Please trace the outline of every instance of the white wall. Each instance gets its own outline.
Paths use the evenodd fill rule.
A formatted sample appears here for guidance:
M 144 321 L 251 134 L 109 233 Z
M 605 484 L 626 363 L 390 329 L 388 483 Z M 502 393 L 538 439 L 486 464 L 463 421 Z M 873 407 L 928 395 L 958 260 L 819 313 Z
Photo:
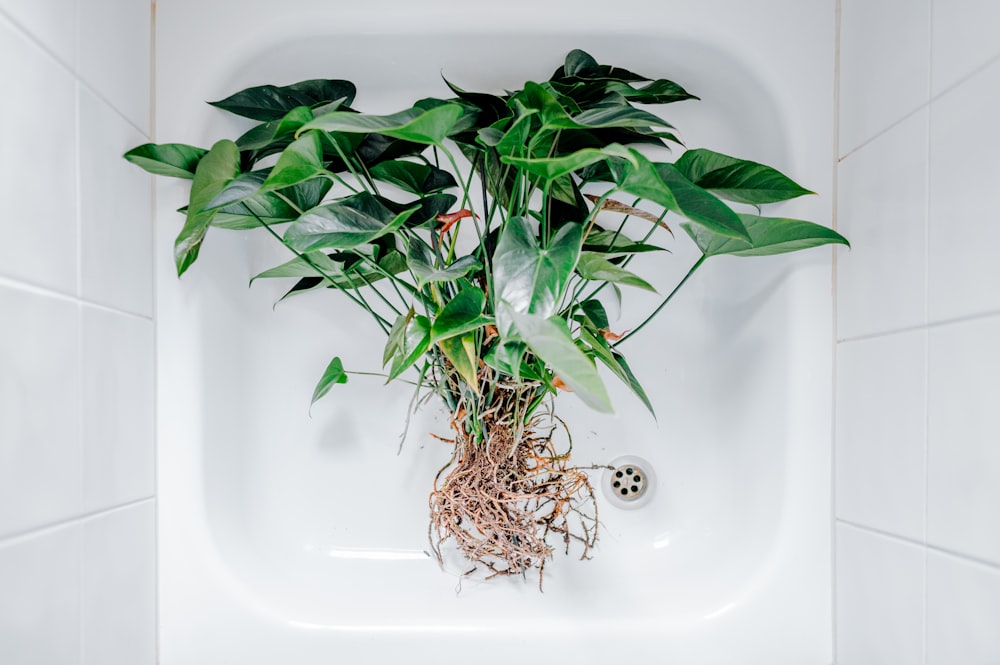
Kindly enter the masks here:
M 150 665 L 155 662 L 155 555 L 152 273 L 152 189 L 149 177 L 120 159 L 125 150 L 147 140 L 151 132 L 150 2 L 130 0 L 0 0 L 0 353 L 0 662 L 6 664 Z
M 995 417 L 1000 404 L 1000 219 L 994 204 L 1000 180 L 1000 3 L 992 0 L 841 0 L 838 225 L 854 244 L 851 253 L 838 253 L 837 278 L 836 550 L 837 646 L 839 665 L 970 665 L 1000 663 L 1000 428 Z

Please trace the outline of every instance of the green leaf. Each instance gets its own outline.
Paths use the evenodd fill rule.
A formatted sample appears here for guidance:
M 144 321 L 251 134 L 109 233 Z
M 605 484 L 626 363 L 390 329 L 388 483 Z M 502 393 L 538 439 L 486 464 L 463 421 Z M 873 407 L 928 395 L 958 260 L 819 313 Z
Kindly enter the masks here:
M 515 217 L 508 220 L 500 236 L 493 258 L 494 286 L 497 301 L 506 302 L 514 312 L 537 314 L 545 318 L 554 314 L 567 282 L 575 267 L 580 254 L 582 241 L 582 227 L 574 222 L 563 225 L 545 248 L 541 248 L 526 219 L 522 217 Z M 501 335 L 507 336 L 511 324 L 510 319 L 498 318 Z
M 422 315 L 412 316 L 406 324 L 398 349 L 393 358 L 390 370 L 389 380 L 396 378 L 415 363 L 430 348 L 430 322 L 428 318 Z
M 656 289 L 636 274 L 621 268 L 612 263 L 599 254 L 591 252 L 582 252 L 579 259 L 576 270 L 584 279 L 609 282 L 637 287 L 655 293 Z
M 602 161 L 614 156 L 619 156 L 624 147 L 614 144 L 603 149 L 586 148 L 563 156 L 548 158 L 524 158 L 502 155 L 501 162 L 513 165 L 520 169 L 549 180 L 574 172 L 596 162 Z
M 280 189 L 308 180 L 324 172 L 321 133 L 311 131 L 303 134 L 283 150 L 279 158 L 262 187 L 262 191 L 266 192 Z
M 643 388 L 634 375 L 623 356 L 612 349 L 604 338 L 590 333 L 585 328 L 580 330 L 580 339 L 588 345 L 596 358 L 606 366 L 626 385 L 633 391 L 655 418 L 655 413 L 651 403 Z
M 575 49 L 566 56 L 564 65 L 555 71 L 552 77 L 553 80 L 562 79 L 581 79 L 598 80 L 602 79 L 614 81 L 645 81 L 651 79 L 624 69 L 605 65 L 599 65 L 594 58 L 587 53 L 579 49 Z
M 300 127 L 313 119 L 314 115 L 312 109 L 307 106 L 299 106 L 292 109 L 280 119 L 270 121 L 257 125 L 249 130 L 235 141 L 242 151 L 253 150 L 260 150 L 270 147 L 278 138 L 287 137 L 290 142 L 292 136 Z
M 285 242 L 296 251 L 306 252 L 318 249 L 339 249 L 344 250 L 359 246 L 398 229 L 416 209 L 411 209 L 395 215 L 372 195 L 366 192 L 362 192 L 336 202 L 316 207 L 306 212 L 289 227 L 284 236 Z
M 267 121 L 280 119 L 293 109 L 300 106 L 307 106 L 311 107 L 339 100 L 346 106 L 353 102 L 356 92 L 354 84 L 348 81 L 338 80 L 313 79 L 282 87 L 267 85 L 248 88 L 219 101 L 208 103 L 238 115 L 257 120 Z
M 720 197 L 735 202 L 757 205 L 787 200 L 812 193 L 772 167 L 746 160 L 739 159 L 704 149 L 687 150 L 677 161 L 675 166 L 682 174 L 699 187 L 710 190 Z
M 316 386 L 313 395 L 311 405 L 327 394 L 333 385 L 347 383 L 348 379 L 348 375 L 344 370 L 340 357 L 334 357 L 330 362 Z
M 179 276 L 183 274 L 197 258 L 202 243 L 215 211 L 203 209 L 223 188 L 227 183 L 238 175 L 240 171 L 239 150 L 234 142 L 227 140 L 221 140 L 214 145 L 198 164 L 191 190 L 186 220 L 184 225 L 175 242 L 174 256 Z
M 226 184 L 213 199 L 204 206 L 203 210 L 211 210 L 236 205 L 258 194 L 263 183 L 267 177 L 267 171 L 254 171 L 241 174 Z
M 370 173 L 375 179 L 390 183 L 405 191 L 418 195 L 429 194 L 457 186 L 454 177 L 446 171 L 425 164 L 399 160 L 391 160 L 377 164 L 370 169 Z
M 125 159 L 152 174 L 189 179 L 193 178 L 199 161 L 208 151 L 201 148 L 178 143 L 164 144 L 147 143 L 132 149 L 124 154 Z
M 669 251 L 664 248 L 632 240 L 621 233 L 613 231 L 592 231 L 584 239 L 584 250 L 595 251 L 605 254 L 631 254 L 658 251 Z
M 382 364 L 383 368 L 399 351 L 403 342 L 403 338 L 407 325 L 414 315 L 414 310 L 412 305 L 407 312 L 398 316 L 389 332 L 386 344 L 383 351 Z
M 431 250 L 422 240 L 414 236 L 410 239 L 407 254 L 407 259 L 410 269 L 417 281 L 417 287 L 421 288 L 428 283 L 447 282 L 452 282 L 469 273 L 482 268 L 481 262 L 473 256 L 465 256 L 458 259 L 448 266 L 441 268 L 434 268 L 435 259 Z
M 613 412 L 605 387 L 593 363 L 577 346 L 571 336 L 565 321 L 558 317 L 548 318 L 541 316 L 516 312 L 502 304 L 500 309 L 507 309 L 517 334 L 540 359 L 579 397 L 589 406 L 599 411 L 609 413 Z
M 651 104 L 664 104 L 699 98 L 688 93 L 679 85 L 669 80 L 660 79 L 638 89 L 625 82 L 615 81 L 607 83 L 605 90 L 610 93 L 616 93 L 634 103 Z
M 281 196 L 271 193 L 258 193 L 245 198 L 246 193 L 239 189 L 243 187 L 259 189 L 268 175 L 264 170 L 241 175 L 229 183 L 209 205 L 215 205 L 222 197 L 231 196 L 236 202 L 218 208 L 211 224 L 216 227 L 238 230 L 250 229 L 259 227 L 261 222 L 258 218 L 267 224 L 287 223 L 298 218 L 301 210 L 311 209 L 320 203 L 332 186 L 332 181 L 325 179 L 312 179 L 281 190 Z
M 741 213 L 740 217 L 750 236 L 750 244 L 718 235 L 704 229 L 683 225 L 685 229 L 706 256 L 729 254 L 740 256 L 763 256 L 789 252 L 829 244 L 841 244 L 849 246 L 848 240 L 832 229 L 807 221 L 792 219 L 763 217 Z
M 440 145 L 452 130 L 464 113 L 463 108 L 456 104 L 446 104 L 427 110 L 413 108 L 387 116 L 381 116 L 341 112 L 328 113 L 318 117 L 301 128 L 299 132 L 315 129 L 353 133 L 375 133 L 420 144 Z
M 330 275 L 339 275 L 343 273 L 342 264 L 335 261 L 322 252 L 317 251 L 304 254 L 307 259 L 297 256 L 287 262 L 264 271 L 251 278 L 250 284 L 259 279 L 299 277 L 317 277 L 322 275 L 315 268 L 318 267 L 324 272 Z
M 464 381 L 478 393 L 478 358 L 475 345 L 475 338 L 471 333 L 463 336 L 456 336 L 438 341 L 438 346 L 450 361 Z
M 490 318 L 482 315 L 485 304 L 485 295 L 481 289 L 474 287 L 470 287 L 462 290 L 449 302 L 444 307 L 433 322 L 431 332 L 432 342 L 466 334 L 492 322 Z
M 627 159 L 615 165 L 619 168 L 618 187 L 627 192 L 654 202 L 681 214 L 697 224 L 719 234 L 737 238 L 748 239 L 747 233 L 736 213 L 714 196 L 689 181 L 671 164 L 654 164 L 634 149 L 627 149 Z

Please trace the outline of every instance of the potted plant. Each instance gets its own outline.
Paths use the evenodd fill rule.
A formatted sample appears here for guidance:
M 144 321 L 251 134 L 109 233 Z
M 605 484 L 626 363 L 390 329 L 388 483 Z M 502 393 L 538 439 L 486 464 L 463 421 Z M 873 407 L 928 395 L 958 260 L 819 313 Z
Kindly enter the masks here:
M 718 255 L 759 256 L 848 241 L 834 231 L 808 221 L 760 216 L 759 206 L 812 193 L 771 167 L 702 149 L 687 149 L 672 163 L 652 156 L 680 143 L 670 123 L 637 105 L 659 105 L 697 99 L 675 83 L 596 63 L 589 54 L 574 49 L 549 79 L 500 94 L 466 91 L 446 81 L 453 97 L 422 99 L 392 116 L 367 115 L 354 109 L 355 85 L 343 80 L 310 80 L 282 87 L 259 85 L 212 104 L 256 122 L 240 138 L 219 140 L 209 150 L 180 144 L 145 144 L 126 153 L 126 158 L 154 174 L 193 179 L 174 255 L 179 276 L 193 264 L 208 230 L 214 227 L 268 234 L 290 251 L 289 260 L 254 277 L 295 279 L 285 297 L 321 288 L 334 289 L 374 318 L 387 337 L 381 364 L 389 381 L 409 373 L 418 388 L 441 398 L 450 415 L 453 456 L 430 492 L 431 543 L 439 558 L 447 542 L 492 576 L 542 572 L 556 542 L 579 545 L 585 558 L 598 537 L 598 522 L 593 488 L 586 472 L 552 442 L 554 396 L 567 390 L 597 411 L 612 411 L 598 365 L 626 384 L 651 411 L 652 407 L 620 346 L 655 317 L 707 258 Z M 602 298 L 628 288 L 655 290 L 628 266 L 638 254 L 662 251 L 653 238 L 674 232 L 664 218 L 673 214 L 702 255 L 675 288 L 632 331 L 612 331 Z M 313 403 L 351 374 L 335 356 L 315 388 Z M 739 204 L 752 212 L 737 213 L 727 202 Z

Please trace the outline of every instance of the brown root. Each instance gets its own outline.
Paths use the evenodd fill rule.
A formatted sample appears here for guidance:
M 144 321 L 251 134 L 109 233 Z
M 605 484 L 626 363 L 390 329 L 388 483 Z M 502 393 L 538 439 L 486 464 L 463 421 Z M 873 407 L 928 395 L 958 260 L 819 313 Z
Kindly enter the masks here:
M 569 465 L 569 450 L 558 452 L 552 437 L 557 428 L 553 425 L 543 428 L 543 417 L 539 416 L 522 425 L 516 415 L 502 405 L 483 418 L 484 440 L 477 442 L 460 426 L 456 426 L 455 450 L 451 462 L 439 474 L 429 499 L 431 518 L 430 531 L 431 545 L 439 561 L 443 563 L 442 548 L 451 540 L 465 558 L 476 565 L 471 572 L 482 566 L 488 578 L 500 575 L 523 575 L 533 568 L 538 568 L 540 589 L 545 563 L 552 555 L 550 536 L 561 541 L 566 554 L 574 544 L 581 550 L 581 559 L 587 559 L 598 538 L 598 518 L 593 486 L 582 468 Z

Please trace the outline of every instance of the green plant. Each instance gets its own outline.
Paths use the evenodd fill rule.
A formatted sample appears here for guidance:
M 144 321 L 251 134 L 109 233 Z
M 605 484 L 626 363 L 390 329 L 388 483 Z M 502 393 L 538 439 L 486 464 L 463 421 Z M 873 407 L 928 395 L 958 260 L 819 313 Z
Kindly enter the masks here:
M 451 537 L 466 556 L 496 574 L 514 574 L 543 565 L 551 552 L 548 536 L 582 544 L 584 557 L 597 537 L 596 507 L 587 475 L 556 450 L 539 425 L 551 396 L 566 388 L 599 412 L 612 409 L 596 364 L 602 364 L 652 409 L 620 346 L 654 317 L 707 258 L 718 255 L 759 256 L 848 241 L 832 230 L 810 222 L 735 212 L 725 201 L 759 206 L 811 193 L 769 166 L 699 149 L 687 150 L 674 162 L 653 161 L 647 154 L 679 142 L 668 122 L 634 104 L 664 104 L 696 99 L 677 84 L 598 64 L 590 55 L 575 49 L 549 80 L 500 95 L 466 91 L 446 82 L 455 97 L 423 100 L 388 117 L 354 111 L 355 85 L 343 80 L 311 80 L 284 87 L 260 86 L 239 92 L 213 105 L 257 122 L 235 141 L 223 139 L 207 150 L 180 144 L 142 145 L 124 156 L 154 174 L 193 179 L 185 221 L 174 250 L 179 275 L 194 263 L 210 227 L 266 232 L 291 252 L 290 260 L 253 278 L 295 278 L 285 297 L 320 288 L 335 289 L 371 315 L 387 336 L 382 362 L 389 381 L 411 371 L 419 388 L 437 392 L 452 414 L 455 454 L 447 475 L 437 479 L 430 499 L 434 550 Z M 599 296 L 623 287 L 654 290 L 643 277 L 627 269 L 637 254 L 661 250 L 650 242 L 654 234 L 671 232 L 663 218 L 672 212 L 702 253 L 700 260 L 639 326 L 624 335 L 612 331 Z M 338 356 L 331 361 L 315 389 L 314 402 L 350 376 Z

